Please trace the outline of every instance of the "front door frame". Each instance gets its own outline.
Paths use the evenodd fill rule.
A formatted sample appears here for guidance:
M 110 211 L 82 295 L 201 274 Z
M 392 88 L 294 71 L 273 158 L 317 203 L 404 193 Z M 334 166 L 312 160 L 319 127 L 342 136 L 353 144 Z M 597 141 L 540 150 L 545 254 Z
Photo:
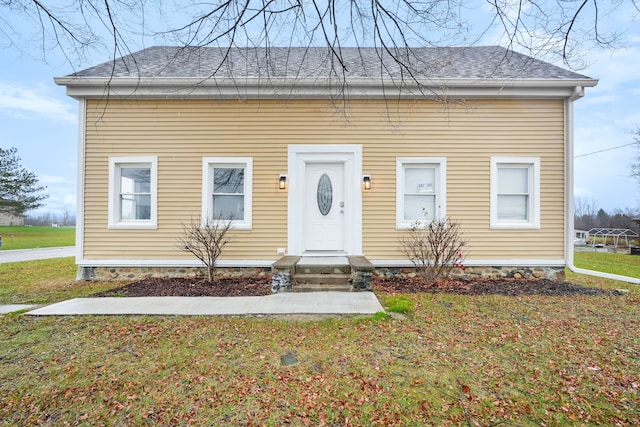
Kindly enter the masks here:
M 293 144 L 288 146 L 288 255 L 303 255 L 304 247 L 303 223 L 304 215 L 304 194 L 307 163 L 344 163 L 345 195 L 345 218 L 344 229 L 345 249 L 348 255 L 362 255 L 362 193 L 361 186 L 362 164 L 362 146 L 354 144 L 339 144 L 311 145 Z

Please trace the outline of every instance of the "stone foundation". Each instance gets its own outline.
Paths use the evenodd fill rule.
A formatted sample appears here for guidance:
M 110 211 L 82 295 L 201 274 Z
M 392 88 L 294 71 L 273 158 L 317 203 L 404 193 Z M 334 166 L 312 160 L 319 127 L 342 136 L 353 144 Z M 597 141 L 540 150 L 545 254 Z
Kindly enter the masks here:
M 374 273 L 374 267 L 372 263 L 363 256 L 350 256 L 349 260 L 351 267 L 351 285 L 353 291 L 372 291 L 372 280 Z
M 351 276 L 351 282 L 352 290 L 357 291 L 372 291 L 372 281 L 373 273 L 365 271 L 354 271 Z
M 206 269 L 201 267 L 78 267 L 77 280 L 104 281 L 129 281 L 138 280 L 151 277 L 158 278 L 189 277 L 206 277 Z M 233 267 L 226 268 L 222 267 L 216 269 L 216 275 L 223 277 L 246 276 L 253 276 L 264 277 L 270 275 L 271 268 L 267 267 Z
M 295 268 L 296 264 L 300 258 L 299 256 L 284 256 L 271 265 L 272 279 L 272 293 L 285 292 L 292 292 L 293 276 L 295 272 Z
M 191 277 L 206 276 L 205 268 L 191 267 L 78 267 L 77 280 L 106 281 L 131 281 L 151 277 Z M 485 278 L 546 279 L 558 281 L 565 280 L 564 267 L 530 267 L 492 266 L 490 267 L 467 267 L 463 270 L 458 268 L 454 269 L 450 276 L 469 279 L 478 278 Z M 383 267 L 375 268 L 372 272 L 366 271 L 358 271 L 352 278 L 354 290 L 369 290 L 372 274 L 387 277 L 416 277 L 416 270 L 411 267 L 393 268 Z M 243 276 L 254 276 L 263 277 L 272 275 L 272 269 L 268 267 L 241 267 L 225 268 L 217 268 L 217 275 L 224 277 Z M 278 276 L 274 282 L 275 287 L 274 292 L 291 290 L 292 266 L 277 266 L 273 272 L 273 276 Z
M 468 267 L 463 268 L 465 269 L 456 268 L 451 272 L 451 277 L 458 278 L 474 279 L 487 278 L 542 279 L 561 281 L 565 281 L 565 272 L 564 267 L 525 267 L 503 266 L 492 266 Z M 401 268 L 377 268 L 373 273 L 377 275 L 387 277 L 416 277 L 416 269 L 411 267 L 403 267 Z

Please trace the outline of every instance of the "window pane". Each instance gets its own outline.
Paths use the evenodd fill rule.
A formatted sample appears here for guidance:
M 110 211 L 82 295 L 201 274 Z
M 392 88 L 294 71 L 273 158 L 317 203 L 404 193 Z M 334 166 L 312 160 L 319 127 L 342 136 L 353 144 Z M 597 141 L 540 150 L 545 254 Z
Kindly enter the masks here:
M 333 190 L 331 181 L 328 175 L 325 172 L 320 178 L 318 183 L 316 195 L 317 203 L 318 208 L 321 214 L 326 217 L 330 213 L 333 203 Z
M 528 194 L 529 190 L 529 186 L 528 182 L 529 176 L 529 171 L 528 167 L 499 167 L 498 172 L 498 194 Z
M 222 214 L 222 219 L 229 220 L 231 219 L 236 220 L 244 220 L 244 196 L 226 195 L 213 195 L 213 219 L 220 219 Z
M 404 192 L 405 194 L 418 193 L 435 193 L 435 167 L 405 167 L 405 181 Z
M 529 197 L 526 195 L 498 195 L 498 205 L 497 216 L 499 220 L 529 220 L 528 205 Z
M 429 221 L 435 218 L 435 195 L 406 195 L 404 198 L 404 221 L 413 221 L 417 220 L 422 221 Z M 424 213 L 422 212 L 424 207 Z
M 151 220 L 151 195 L 122 195 L 120 205 L 121 209 L 120 216 L 121 220 Z
M 213 193 L 235 193 L 244 194 L 244 168 L 232 168 L 216 167 L 214 170 L 214 186 Z
M 121 167 L 121 193 L 129 194 L 140 193 L 150 193 L 151 185 L 151 172 L 150 168 L 130 167 Z

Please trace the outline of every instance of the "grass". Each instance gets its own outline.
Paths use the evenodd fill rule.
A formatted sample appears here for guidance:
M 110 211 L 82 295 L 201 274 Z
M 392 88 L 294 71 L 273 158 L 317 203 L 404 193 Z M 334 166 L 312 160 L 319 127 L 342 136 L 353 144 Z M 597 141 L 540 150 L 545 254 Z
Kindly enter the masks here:
M 74 257 L 0 264 L 0 304 L 21 304 L 26 303 L 41 304 L 55 302 L 66 299 L 90 295 L 90 294 L 118 286 L 118 283 L 96 282 L 75 282 L 76 267 Z
M 2 236 L 2 246 L 0 250 L 24 249 L 69 246 L 75 245 L 75 227 L 55 227 L 33 226 L 0 226 L 0 236 Z
M 404 295 L 393 295 L 395 296 L 390 296 L 384 299 L 383 306 L 387 312 L 392 312 L 404 314 L 409 314 L 413 312 L 415 307 L 415 303 L 408 296 Z
M 598 252 L 575 252 L 574 257 L 574 266 L 581 268 L 627 276 L 629 277 L 640 278 L 640 256 L 634 255 L 610 253 Z
M 416 426 L 433 425 L 639 425 L 640 417 L 640 286 L 568 273 L 572 282 L 613 289 L 624 287 L 631 291 L 623 296 L 526 297 L 437 295 L 423 294 L 409 295 L 414 308 L 410 317 L 394 319 L 385 316 L 337 318 L 320 321 L 286 321 L 281 318 L 225 317 L 119 316 L 35 317 L 15 315 L 0 317 L 0 425 L 126 425 L 130 426 L 211 425 L 247 426 L 362 425 Z M 41 292 L 54 299 L 65 293 L 72 275 L 61 273 L 59 285 L 27 285 L 16 280 L 12 286 L 28 300 Z M 283 367 L 281 356 L 292 352 L 299 362 Z M 90 287 L 73 291 L 78 295 L 92 293 Z M 381 301 L 393 301 L 392 295 L 381 294 Z

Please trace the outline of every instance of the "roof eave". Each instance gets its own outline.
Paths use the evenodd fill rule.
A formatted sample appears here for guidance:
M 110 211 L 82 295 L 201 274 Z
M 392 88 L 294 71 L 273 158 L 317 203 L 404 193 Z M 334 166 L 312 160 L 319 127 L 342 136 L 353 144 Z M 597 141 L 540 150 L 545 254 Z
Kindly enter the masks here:
M 421 81 L 409 80 L 400 81 L 369 79 L 355 79 L 347 78 L 343 83 L 322 79 L 302 79 L 246 78 L 239 79 L 219 78 L 141 78 L 119 77 L 108 78 L 98 77 L 60 77 L 54 79 L 56 84 L 66 86 L 68 95 L 75 98 L 133 97 L 140 98 L 262 98 L 334 98 L 338 95 L 354 98 L 406 97 L 406 98 L 453 97 L 555 97 L 562 98 L 574 96 L 576 87 L 593 87 L 599 82 L 594 79 L 461 79 L 437 79 Z

